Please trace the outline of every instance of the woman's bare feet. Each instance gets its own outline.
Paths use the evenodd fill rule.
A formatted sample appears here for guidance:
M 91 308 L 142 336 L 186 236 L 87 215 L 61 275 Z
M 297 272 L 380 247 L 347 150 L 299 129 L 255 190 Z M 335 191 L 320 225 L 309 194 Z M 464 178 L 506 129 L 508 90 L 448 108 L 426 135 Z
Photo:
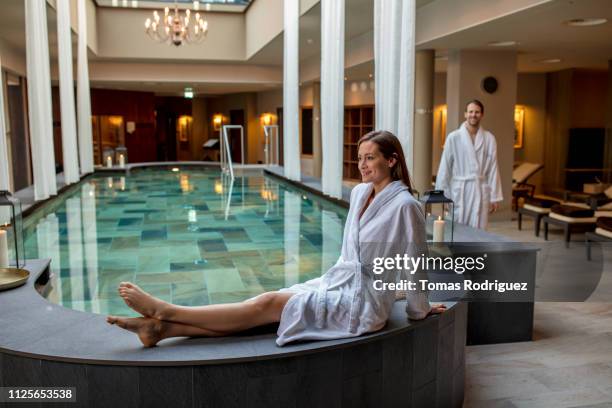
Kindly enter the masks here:
M 130 282 L 121 282 L 118 288 L 118 292 L 128 306 L 145 317 L 151 317 L 160 320 L 164 320 L 171 305 L 157 298 L 156 298 L 144 291 L 136 285 Z
M 124 318 L 113 316 L 108 316 L 106 320 L 111 324 L 115 324 L 124 329 L 128 330 L 137 334 L 140 340 L 145 347 L 154 347 L 159 341 L 163 339 L 164 322 L 151 318 Z

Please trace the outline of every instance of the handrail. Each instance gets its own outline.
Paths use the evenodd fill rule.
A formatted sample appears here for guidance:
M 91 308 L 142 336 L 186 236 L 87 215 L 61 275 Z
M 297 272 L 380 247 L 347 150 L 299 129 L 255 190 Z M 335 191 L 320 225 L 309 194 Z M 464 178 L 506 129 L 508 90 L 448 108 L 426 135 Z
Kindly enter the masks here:
M 221 154 L 222 158 L 221 162 L 222 170 L 225 171 L 229 170 L 232 180 L 234 179 L 233 163 L 231 155 L 229 139 L 228 140 L 227 129 L 240 129 L 241 135 L 241 164 L 244 164 L 244 130 L 242 125 L 224 125 L 222 128 L 222 142 L 221 146 L 222 152 Z
M 263 126 L 265 138 L 264 144 L 265 162 L 268 167 L 271 163 L 270 162 L 270 150 L 269 152 L 270 144 L 270 133 L 269 133 L 271 129 L 276 129 L 275 157 L 275 163 L 273 164 L 279 165 L 279 125 L 267 125 Z

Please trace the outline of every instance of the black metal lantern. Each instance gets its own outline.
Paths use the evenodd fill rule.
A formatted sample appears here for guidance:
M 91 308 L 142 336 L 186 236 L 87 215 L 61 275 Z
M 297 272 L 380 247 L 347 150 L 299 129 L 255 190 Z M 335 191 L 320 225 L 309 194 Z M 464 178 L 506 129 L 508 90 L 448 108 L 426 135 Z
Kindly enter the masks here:
M 0 193 L 0 267 L 14 267 L 21 268 L 25 266 L 25 257 L 23 231 L 22 209 L 21 202 L 7 191 L 2 190 Z
M 445 196 L 443 190 L 432 190 L 426 192 L 419 200 L 425 205 L 426 221 L 426 227 L 428 240 L 435 242 L 441 242 L 452 243 L 454 238 L 454 202 Z

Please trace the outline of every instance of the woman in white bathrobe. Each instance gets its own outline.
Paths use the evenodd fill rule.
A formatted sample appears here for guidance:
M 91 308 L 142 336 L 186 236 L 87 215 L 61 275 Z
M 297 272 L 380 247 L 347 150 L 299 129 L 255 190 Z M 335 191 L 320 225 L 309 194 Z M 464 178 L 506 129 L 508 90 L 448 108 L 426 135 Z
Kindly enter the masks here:
M 503 200 L 500 179 L 497 162 L 497 149 L 495 137 L 480 126 L 480 121 L 484 113 L 484 107 L 480 101 L 475 100 L 469 102 L 466 106 L 465 116 L 466 120 L 458 129 L 450 133 L 445 141 L 444 148 L 436 179 L 436 189 L 444 191 L 446 196 L 454 201 L 455 221 L 475 228 L 487 229 L 489 213 L 497 210 L 499 203 Z
M 385 131 L 374 131 L 362 137 L 359 142 L 359 166 L 364 183 L 355 187 L 351 193 L 350 208 L 345 227 L 341 255 L 337 263 L 321 277 L 277 291 L 264 293 L 254 298 L 238 303 L 188 307 L 169 304 L 146 293 L 130 282 L 120 283 L 119 293 L 129 306 L 144 316 L 140 318 L 124 318 L 109 316 L 106 321 L 137 333 L 144 346 L 152 346 L 164 338 L 188 336 L 222 336 L 254 327 L 275 322 L 279 323 L 277 344 L 281 346 L 291 341 L 354 337 L 383 328 L 389 316 L 396 297 L 396 291 L 374 289 L 374 280 L 397 282 L 401 271 L 391 269 L 380 275 L 372 273 L 374 257 L 420 256 L 426 242 L 423 210 L 411 194 L 409 177 L 401 145 L 395 136 Z M 407 313 L 411 319 L 422 319 L 431 313 L 441 313 L 445 308 L 441 305 L 430 306 L 425 292 L 410 292 L 407 297 Z

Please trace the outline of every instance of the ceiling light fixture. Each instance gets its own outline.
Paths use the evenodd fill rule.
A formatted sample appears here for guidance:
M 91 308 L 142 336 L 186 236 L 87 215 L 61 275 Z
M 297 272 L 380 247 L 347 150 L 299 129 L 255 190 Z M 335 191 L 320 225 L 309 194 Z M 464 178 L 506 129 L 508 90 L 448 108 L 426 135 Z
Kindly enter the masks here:
M 580 18 L 576 19 L 573 19 L 565 21 L 564 23 L 570 26 L 575 26 L 579 27 L 592 26 L 601 25 L 606 23 L 609 21 L 605 18 Z
M 186 9 L 184 17 L 179 11 L 177 2 L 175 1 L 174 13 L 172 15 L 168 7 L 165 8 L 162 18 L 156 9 L 153 13 L 153 19 L 148 18 L 145 22 L 145 31 L 151 38 L 159 42 L 172 44 L 178 47 L 184 43 L 197 43 L 202 41 L 206 36 L 208 29 L 208 22 L 201 16 L 199 12 L 195 12 L 195 20 L 192 22 L 190 9 Z M 194 9 L 199 9 L 199 6 L 195 7 L 196 2 L 194 2 Z
M 498 47 L 507 47 L 516 45 L 520 44 L 516 41 L 494 41 L 488 43 L 489 46 Z
M 193 90 L 192 88 L 188 87 L 187 86 L 184 90 L 184 98 L 191 99 L 192 99 L 194 95 Z

